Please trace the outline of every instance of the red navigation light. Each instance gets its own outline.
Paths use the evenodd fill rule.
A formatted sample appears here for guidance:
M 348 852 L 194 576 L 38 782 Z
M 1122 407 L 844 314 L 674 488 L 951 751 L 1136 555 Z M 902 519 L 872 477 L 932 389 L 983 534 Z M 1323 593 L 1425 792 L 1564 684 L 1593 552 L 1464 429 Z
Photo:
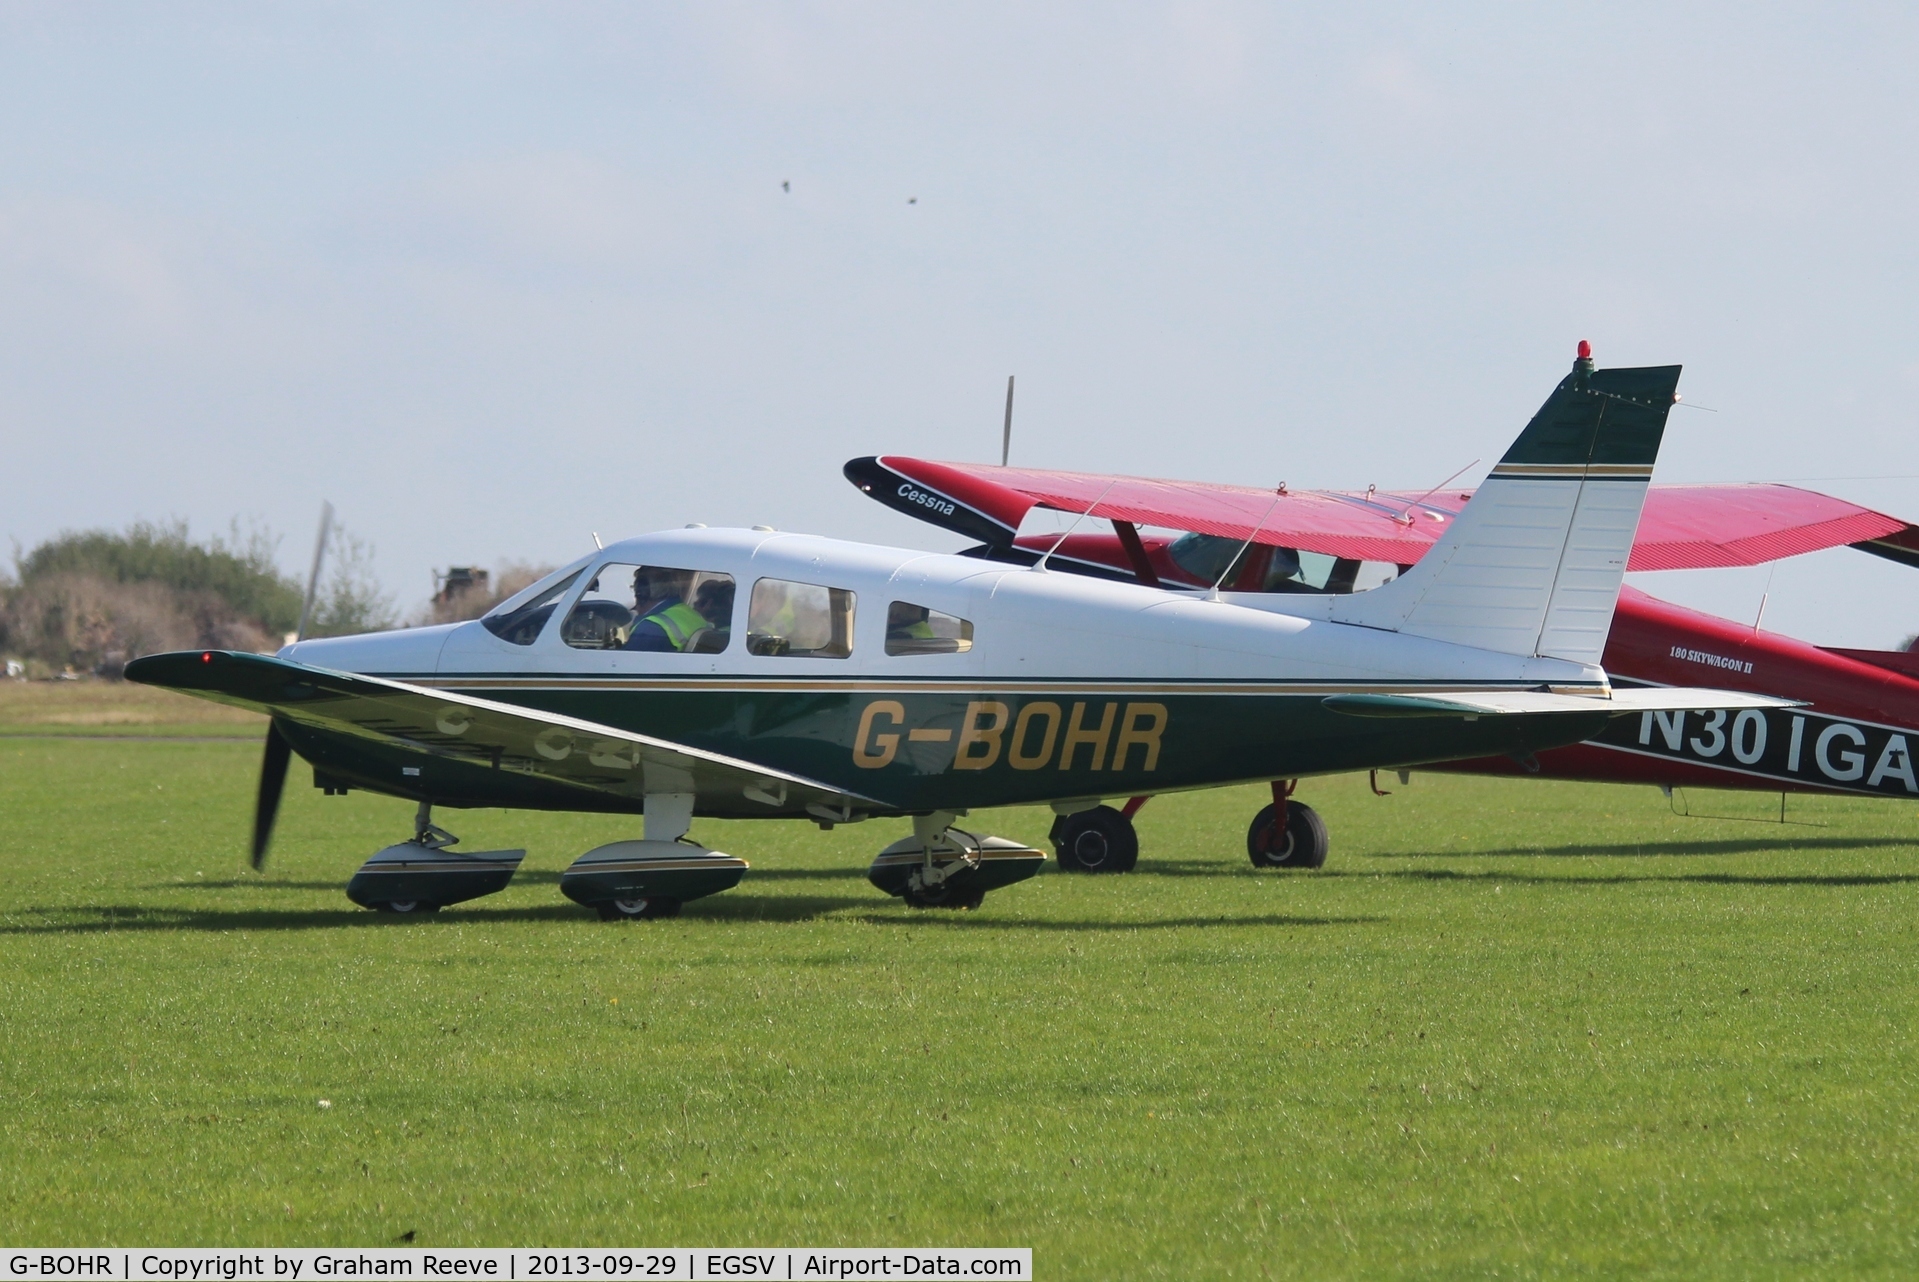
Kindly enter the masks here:
M 211 663 L 213 656 L 211 652 L 203 652 L 202 659 L 202 663 Z
M 1583 360 L 1591 359 L 1592 351 L 1590 343 L 1583 339 L 1579 341 L 1577 348 L 1577 358 Z

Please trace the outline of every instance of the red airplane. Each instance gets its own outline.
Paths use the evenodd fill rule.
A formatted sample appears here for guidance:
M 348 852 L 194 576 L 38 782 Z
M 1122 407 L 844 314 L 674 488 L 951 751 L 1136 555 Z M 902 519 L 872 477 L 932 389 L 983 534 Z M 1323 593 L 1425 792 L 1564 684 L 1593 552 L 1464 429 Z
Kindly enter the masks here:
M 1030 564 L 1049 552 L 1052 567 L 1199 591 L 1342 593 L 1366 590 L 1401 574 L 1431 546 L 1472 495 L 1457 488 L 1424 493 L 1264 490 L 1247 487 L 879 456 L 851 460 L 844 468 L 848 480 L 882 504 L 978 541 L 969 556 Z M 1788 709 L 1646 714 L 1618 720 L 1601 738 L 1532 755 L 1459 762 L 1436 768 L 1581 780 L 1767 791 L 1919 796 L 1909 738 L 1919 734 L 1919 654 L 1822 647 L 1662 601 L 1629 587 L 1619 597 L 1602 663 L 1617 685 L 1709 685 L 1788 698 L 1805 705 Z M 1779 484 L 1651 486 L 1627 567 L 1630 571 L 1749 566 L 1840 545 L 1919 567 L 1919 526 L 1824 494 Z M 1034 507 L 1109 521 L 1113 532 L 1019 535 L 1020 523 Z M 1258 866 L 1288 864 L 1249 833 L 1249 854 Z M 1291 794 L 1292 781 L 1274 781 L 1276 804 Z M 1134 798 L 1124 812 L 1129 818 L 1146 799 Z

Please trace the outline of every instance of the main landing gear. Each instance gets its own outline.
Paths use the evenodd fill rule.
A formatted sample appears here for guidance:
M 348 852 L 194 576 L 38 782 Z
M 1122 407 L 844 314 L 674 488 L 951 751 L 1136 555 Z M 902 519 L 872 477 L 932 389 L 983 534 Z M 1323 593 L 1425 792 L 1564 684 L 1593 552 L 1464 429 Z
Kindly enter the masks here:
M 684 902 L 730 889 L 737 885 L 748 868 L 747 861 L 701 846 L 688 838 L 695 801 L 693 792 L 647 794 L 644 801 L 644 839 L 622 841 L 600 846 L 579 857 L 561 877 L 560 891 L 576 902 L 594 909 L 602 920 L 660 919 L 677 915 Z
M 498 892 L 508 884 L 526 854 L 523 849 L 462 854 L 447 849 L 459 839 L 431 822 L 431 803 L 422 800 L 416 813 L 414 838 L 379 851 L 361 867 L 348 884 L 345 892 L 354 903 L 380 912 L 406 915 L 436 913 L 441 907 Z
M 1133 797 L 1121 808 L 1098 804 L 1057 816 L 1050 833 L 1061 871 L 1089 873 L 1124 873 L 1135 869 L 1140 846 L 1132 818 L 1149 798 Z M 1330 841 L 1324 821 L 1310 806 L 1290 800 L 1297 781 L 1277 780 L 1272 783 L 1273 803 L 1261 809 L 1248 827 L 1247 852 L 1254 866 L 1264 868 L 1319 868 L 1325 863 Z
M 1274 780 L 1272 786 L 1273 803 L 1257 812 L 1247 830 L 1247 852 L 1254 866 L 1264 868 L 1320 868 L 1325 862 L 1330 847 L 1326 824 L 1310 806 L 1289 800 L 1296 786 L 1295 780 Z
M 1138 859 L 1139 845 L 1132 818 L 1149 798 L 1133 797 L 1122 810 L 1103 805 L 1059 815 L 1052 825 L 1050 835 L 1061 871 L 1093 873 L 1122 873 L 1132 871 Z

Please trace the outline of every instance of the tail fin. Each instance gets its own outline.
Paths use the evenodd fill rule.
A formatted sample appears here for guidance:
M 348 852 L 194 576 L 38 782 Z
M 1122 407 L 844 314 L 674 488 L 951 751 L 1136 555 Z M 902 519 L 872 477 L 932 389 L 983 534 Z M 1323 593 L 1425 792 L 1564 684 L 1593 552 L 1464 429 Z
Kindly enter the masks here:
M 1535 655 L 1599 663 L 1680 371 L 1679 366 L 1595 370 L 1587 343 L 1581 342 L 1579 359 L 1441 538 L 1405 576 L 1373 591 L 1339 599 L 1334 619 L 1517 655 Z

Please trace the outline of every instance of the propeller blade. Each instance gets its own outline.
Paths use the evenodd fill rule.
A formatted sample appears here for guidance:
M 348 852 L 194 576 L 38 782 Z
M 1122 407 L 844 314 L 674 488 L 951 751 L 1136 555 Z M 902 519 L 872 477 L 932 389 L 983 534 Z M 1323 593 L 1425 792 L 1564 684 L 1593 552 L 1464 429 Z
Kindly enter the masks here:
M 262 868 L 275 821 L 291 757 L 291 746 L 275 725 L 270 723 L 266 738 L 259 785 L 251 849 L 251 864 L 256 871 Z
M 335 513 L 330 502 L 323 502 L 321 516 L 310 574 L 295 640 L 303 640 L 308 626 L 311 620 L 326 549 Z

